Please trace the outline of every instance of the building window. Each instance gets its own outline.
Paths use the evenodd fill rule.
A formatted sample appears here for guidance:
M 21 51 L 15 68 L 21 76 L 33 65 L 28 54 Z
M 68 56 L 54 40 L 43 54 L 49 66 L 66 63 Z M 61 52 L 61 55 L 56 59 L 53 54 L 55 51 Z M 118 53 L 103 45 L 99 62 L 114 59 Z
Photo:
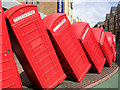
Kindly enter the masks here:
M 114 21 L 114 16 L 113 18 L 113 23 Z
M 116 21 L 118 19 L 118 15 L 116 15 Z
M 29 0 L 26 0 L 26 4 L 28 4 Z
M 31 4 L 34 4 L 34 0 L 32 0 Z
M 118 25 L 116 22 L 116 28 L 117 30 Z
M 37 0 L 37 8 L 39 12 L 39 2 Z

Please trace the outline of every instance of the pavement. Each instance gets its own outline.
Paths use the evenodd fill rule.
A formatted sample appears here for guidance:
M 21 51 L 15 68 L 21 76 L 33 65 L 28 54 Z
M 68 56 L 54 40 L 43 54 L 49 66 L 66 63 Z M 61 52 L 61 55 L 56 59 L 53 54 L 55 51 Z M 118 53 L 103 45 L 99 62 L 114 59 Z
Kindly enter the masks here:
M 119 71 L 110 78 L 102 83 L 92 88 L 114 88 L 115 90 L 115 88 L 120 90 L 120 69 L 119 70 Z M 120 43 L 117 43 L 116 46 L 117 55 L 116 60 L 117 65 L 118 63 L 119 69 L 120 67 Z
M 118 84 L 120 83 L 118 83 L 120 79 L 118 78 L 120 71 L 119 69 L 119 72 L 118 72 L 112 76 L 112 77 L 100 84 L 92 88 L 116 88 L 117 89 L 119 85 Z M 119 87 L 119 89 L 120 89 L 120 88 Z
M 117 50 L 116 62 L 120 68 L 120 42 L 116 44 L 116 52 Z
M 86 75 L 82 81 L 83 82 L 78 83 L 80 82 L 76 82 L 68 80 L 64 80 L 54 89 L 73 88 L 79 89 L 82 88 L 91 88 L 95 89 L 102 88 L 102 89 L 106 88 L 110 88 L 114 89 L 112 88 L 118 89 L 120 80 L 119 75 L 120 75 L 120 71 L 119 69 L 120 65 L 120 43 L 119 45 L 118 43 L 116 48 L 117 54 L 116 63 L 113 62 L 112 67 L 104 67 L 103 70 L 101 74 L 93 73 L 87 73 Z M 31 84 L 24 71 L 20 64 L 18 59 L 17 58 L 15 54 L 14 55 L 14 56 L 18 69 L 21 79 L 22 83 L 24 89 L 28 89 L 33 90 L 35 89 L 31 87 Z M 119 70 L 119 72 L 117 71 Z

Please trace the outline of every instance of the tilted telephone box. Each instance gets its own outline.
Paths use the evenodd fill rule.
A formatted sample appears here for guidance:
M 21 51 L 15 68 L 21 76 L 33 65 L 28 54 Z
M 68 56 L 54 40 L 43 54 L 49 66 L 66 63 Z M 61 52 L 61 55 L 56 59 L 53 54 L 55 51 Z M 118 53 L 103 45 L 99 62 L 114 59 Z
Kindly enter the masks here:
M 109 32 L 105 31 L 105 33 L 107 37 L 109 43 L 112 48 L 114 57 L 114 63 L 116 60 L 116 53 L 117 55 L 116 49 L 114 45 L 113 36 L 112 37 L 112 32 Z
M 3 89 L 13 88 L 17 88 L 22 89 L 22 85 L 21 81 L 17 68 L 14 58 L 11 46 L 9 37 L 6 24 L 4 15 L 4 11 L 2 9 L 1 4 L 1 0 L 0 2 L 0 90 Z
M 113 44 L 113 48 L 114 46 L 116 51 L 116 35 L 112 34 Z M 114 55 L 114 63 L 116 60 L 116 56 L 117 52 L 113 51 L 115 52 Z
M 48 32 L 52 42 L 56 51 L 60 61 L 65 73 L 66 73 L 68 79 L 76 81 L 79 81 L 80 82 L 84 77 L 88 71 L 91 66 L 91 65 L 88 60 L 85 54 L 81 45 L 75 36 L 72 32 L 71 28 L 70 27 L 71 25 L 68 19 L 67 18 L 66 14 L 60 13 L 54 13 L 56 14 L 52 14 L 48 16 L 43 19 L 44 24 Z
M 102 28 L 92 28 L 93 33 L 102 50 L 106 58 L 106 65 L 111 67 L 112 66 L 112 62 L 114 57 L 113 54 L 112 47 L 110 46 L 104 31 Z
M 79 22 L 72 24 L 71 28 L 77 37 L 77 38 L 79 41 L 83 46 L 86 53 L 88 57 L 89 62 L 93 65 L 92 66 L 90 70 L 90 72 L 96 72 L 101 73 L 104 66 L 106 60 L 100 47 L 99 44 L 98 44 L 96 39 L 88 23 L 82 22 Z
M 12 45 L 17 56 L 27 75 L 32 84 L 35 88 L 54 88 L 66 78 L 66 76 L 64 72 L 63 71 L 56 54 L 49 37 L 44 27 L 39 13 L 38 12 L 36 5 L 22 4 L 23 5 L 18 5 L 11 8 L 5 12 L 5 15 L 7 19 L 8 26 L 10 30 L 9 31 L 12 43 Z
M 114 47 L 116 47 L 116 35 L 112 34 L 113 42 L 114 43 Z

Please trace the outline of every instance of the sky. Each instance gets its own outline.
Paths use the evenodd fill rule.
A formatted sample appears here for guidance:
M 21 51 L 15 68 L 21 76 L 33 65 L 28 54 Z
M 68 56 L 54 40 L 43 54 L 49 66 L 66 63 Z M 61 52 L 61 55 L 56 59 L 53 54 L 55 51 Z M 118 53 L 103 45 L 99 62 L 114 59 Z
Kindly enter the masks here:
M 73 17 L 75 20 L 78 16 L 80 18 L 82 22 L 88 22 L 92 28 L 96 23 L 98 23 L 100 21 L 105 21 L 106 13 L 110 13 L 111 6 L 117 6 L 117 5 L 120 0 L 73 0 L 74 3 L 73 8 Z

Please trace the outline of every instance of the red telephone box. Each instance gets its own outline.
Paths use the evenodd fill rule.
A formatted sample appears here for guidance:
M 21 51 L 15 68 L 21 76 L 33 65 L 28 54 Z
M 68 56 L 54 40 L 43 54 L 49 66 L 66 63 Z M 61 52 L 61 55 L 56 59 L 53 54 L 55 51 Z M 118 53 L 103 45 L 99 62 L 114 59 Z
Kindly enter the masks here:
M 17 68 L 13 55 L 13 54 L 10 42 L 9 37 L 7 30 L 6 24 L 5 20 L 4 13 L 1 6 L 1 0 L 0 3 L 0 90 L 2 89 L 15 88 L 21 88 L 22 90 L 22 85 L 21 81 Z
M 113 34 L 112 36 L 114 45 L 115 48 L 116 46 L 116 35 Z
M 113 46 L 115 47 L 114 52 L 114 63 L 116 60 L 116 56 L 117 52 L 115 51 L 116 49 L 116 35 L 113 34 L 112 36 L 113 40 Z
M 112 62 L 114 57 L 113 58 L 113 54 L 112 47 L 110 46 L 106 36 L 103 29 L 101 28 L 92 28 L 93 33 L 102 50 L 106 58 L 106 64 L 110 66 L 112 66 Z
M 109 43 L 111 47 L 113 42 L 112 37 L 112 32 L 109 32 L 105 31 L 105 33 L 109 42 Z
M 56 14 L 52 14 L 44 18 L 43 21 L 45 25 L 50 37 L 56 51 L 63 68 L 68 78 L 69 79 L 73 80 L 78 81 L 80 82 L 84 77 L 85 75 L 88 71 L 91 66 L 91 65 L 88 60 L 81 45 L 75 36 L 72 32 L 72 30 L 70 28 L 71 25 L 68 19 L 67 18 L 66 14 L 58 13 L 54 13 Z
M 47 33 L 47 32 L 44 27 L 39 13 L 38 13 L 36 5 L 32 5 L 24 4 L 22 5 L 18 5 L 14 7 L 13 7 L 5 12 L 6 17 L 8 20 L 7 24 L 8 23 L 10 35 L 13 47 L 17 56 L 25 71 L 28 77 L 32 84 L 35 88 L 54 88 L 61 82 L 66 78 L 66 76 L 63 71 L 56 54 L 51 42 Z
M 77 37 L 77 40 L 78 38 L 81 44 L 82 44 L 85 49 L 85 51 L 91 64 L 92 64 L 92 68 L 89 70 L 92 72 L 96 72 L 101 73 L 106 60 L 98 43 L 97 44 L 97 40 L 96 40 L 94 35 L 88 23 L 80 22 L 76 22 L 78 23 L 74 23 L 71 27 L 72 31 L 74 32 Z
M 114 58 L 114 63 L 116 60 L 116 53 L 117 55 L 116 49 L 114 45 L 112 34 L 112 32 L 109 32 L 105 31 L 105 33 L 107 37 L 109 43 L 113 50 Z

